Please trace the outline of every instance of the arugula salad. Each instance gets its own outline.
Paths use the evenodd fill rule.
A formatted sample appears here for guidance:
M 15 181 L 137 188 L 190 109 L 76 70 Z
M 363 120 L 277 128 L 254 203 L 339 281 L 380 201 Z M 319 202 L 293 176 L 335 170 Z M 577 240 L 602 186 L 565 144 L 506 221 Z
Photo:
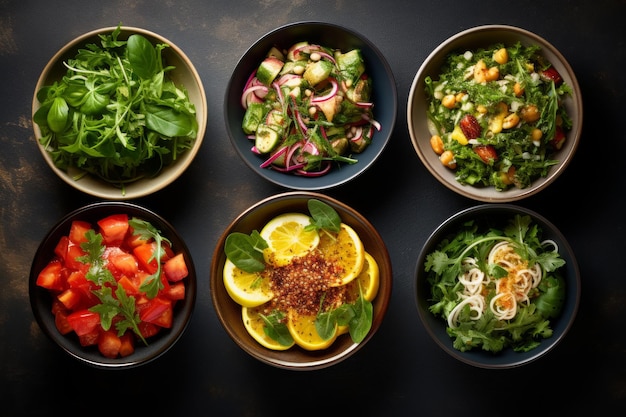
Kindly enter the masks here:
M 565 282 L 559 271 L 566 263 L 561 257 L 557 243 L 552 240 L 541 240 L 542 231 L 538 225 L 533 223 L 530 216 L 515 215 L 502 230 L 482 227 L 474 221 L 468 222 L 454 235 L 442 240 L 434 251 L 427 255 L 424 267 L 431 290 L 430 312 L 446 321 L 448 334 L 453 340 L 453 347 L 460 351 L 479 349 L 496 353 L 508 347 L 518 351 L 528 351 L 538 346 L 542 340 L 553 335 L 550 320 L 559 316 L 564 303 L 565 293 Z
M 140 178 L 155 176 L 193 145 L 198 128 L 195 108 L 185 89 L 177 87 L 167 76 L 174 67 L 164 65 L 161 52 L 170 46 L 166 44 L 154 45 L 141 34 L 133 34 L 126 40 L 120 40 L 121 25 L 111 33 L 100 36 L 100 44 L 88 44 L 77 52 L 75 57 L 64 63 L 68 70 L 61 80 L 41 88 L 36 96 L 41 105 L 32 118 L 41 127 L 42 137 L 38 139 L 52 157 L 54 164 L 65 171 L 72 166 L 121 187 Z
M 380 123 L 373 118 L 372 79 L 366 74 L 366 64 L 359 49 L 343 51 L 303 41 L 294 44 L 286 50 L 271 48 L 261 63 L 251 74 L 242 91 L 241 104 L 245 110 L 241 128 L 253 144 L 251 151 L 263 158 L 260 166 L 291 174 L 311 177 L 324 175 L 330 171 L 334 162 L 340 164 L 354 164 L 359 161 L 352 156 L 364 151 L 370 144 L 375 132 L 381 129 Z
M 448 55 L 438 80 L 427 76 L 425 80 L 425 90 L 428 102 L 427 113 L 432 136 L 430 143 L 433 151 L 437 153 L 442 164 L 455 172 L 456 180 L 465 185 L 494 187 L 498 191 L 504 191 L 513 187 L 528 188 L 535 179 L 547 176 L 551 166 L 558 164 L 558 152 L 562 147 L 573 124 L 561 101 L 573 91 L 553 66 L 543 58 L 538 45 L 522 46 L 519 42 L 513 45 L 495 44 L 487 48 Z

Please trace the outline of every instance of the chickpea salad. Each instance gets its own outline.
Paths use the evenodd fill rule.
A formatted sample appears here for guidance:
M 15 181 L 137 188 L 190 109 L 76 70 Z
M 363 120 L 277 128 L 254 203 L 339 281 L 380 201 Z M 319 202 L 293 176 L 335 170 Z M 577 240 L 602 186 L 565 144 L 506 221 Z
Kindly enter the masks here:
M 551 166 L 558 164 L 558 152 L 562 147 L 573 123 L 561 101 L 572 94 L 572 89 L 563 79 L 557 70 L 542 56 L 538 45 L 522 46 L 519 42 L 513 45 L 495 44 L 490 47 L 448 55 L 438 80 L 429 77 L 425 79 L 425 89 L 428 102 L 427 112 L 432 136 L 430 142 L 433 151 L 437 153 L 442 164 L 455 172 L 456 180 L 464 185 L 494 187 L 498 191 L 504 191 L 513 187 L 527 188 L 538 178 L 547 176 Z

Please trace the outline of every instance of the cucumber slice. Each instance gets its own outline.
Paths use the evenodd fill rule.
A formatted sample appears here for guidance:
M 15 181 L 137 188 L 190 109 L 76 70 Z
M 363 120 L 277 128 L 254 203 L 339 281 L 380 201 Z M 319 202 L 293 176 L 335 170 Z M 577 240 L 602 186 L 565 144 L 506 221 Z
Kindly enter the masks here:
M 265 124 L 262 124 L 258 126 L 255 137 L 255 146 L 259 152 L 263 154 L 271 152 L 278 144 L 280 140 L 280 135 L 276 130 Z
M 247 108 L 242 122 L 242 127 L 243 131 L 247 134 L 251 134 L 255 132 L 263 119 L 265 111 L 263 103 L 250 103 Z
M 333 68 L 333 64 L 328 61 L 324 60 L 319 61 L 310 63 L 304 73 L 303 76 L 308 83 L 313 86 L 324 80 L 328 78 Z
M 272 56 L 264 59 L 260 65 L 257 70 L 256 76 L 259 81 L 268 87 L 272 83 L 283 67 L 284 62 Z

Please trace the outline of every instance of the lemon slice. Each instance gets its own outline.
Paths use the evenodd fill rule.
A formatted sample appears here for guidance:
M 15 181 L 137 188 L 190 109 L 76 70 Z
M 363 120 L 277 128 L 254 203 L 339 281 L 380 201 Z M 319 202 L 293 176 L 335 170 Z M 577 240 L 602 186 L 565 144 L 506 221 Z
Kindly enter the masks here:
M 316 315 L 303 315 L 299 314 L 294 310 L 290 310 L 288 316 L 287 327 L 296 344 L 304 349 L 312 351 L 326 349 L 335 341 L 339 333 L 337 327 L 333 336 L 326 340 L 320 337 L 315 327 L 315 323 Z
M 294 343 L 288 346 L 282 345 L 265 334 L 264 327 L 265 323 L 259 314 L 258 309 L 252 308 L 242 307 L 242 317 L 244 325 L 249 334 L 259 343 L 265 347 L 274 350 L 288 350 Z
M 305 227 L 309 225 L 311 218 L 305 214 L 297 213 L 287 213 L 278 216 L 269 221 L 263 228 L 260 233 L 261 237 L 267 242 L 269 248 L 264 251 L 265 261 L 276 266 L 283 266 L 289 264 L 292 258 L 298 256 L 303 256 L 318 246 L 320 238 L 316 230 L 304 231 Z
M 350 293 L 357 299 L 359 295 L 359 283 L 363 292 L 363 296 L 366 300 L 371 301 L 375 298 L 378 292 L 380 279 L 379 278 L 379 268 L 375 258 L 367 252 L 364 253 L 364 264 L 361 273 L 352 281 L 348 284 Z
M 320 241 L 318 248 L 322 253 L 324 258 L 332 262 L 343 269 L 344 273 L 341 282 L 336 285 L 345 285 L 357 277 L 363 268 L 365 256 L 365 252 L 363 244 L 357 233 L 347 224 L 341 223 L 340 231 L 332 236 L 327 233 L 321 233 Z
M 270 288 L 269 280 L 263 278 L 260 274 L 247 272 L 235 266 L 234 263 L 227 258 L 223 270 L 223 279 L 226 290 L 232 299 L 239 304 L 245 307 L 255 307 L 263 304 L 273 298 L 273 294 Z

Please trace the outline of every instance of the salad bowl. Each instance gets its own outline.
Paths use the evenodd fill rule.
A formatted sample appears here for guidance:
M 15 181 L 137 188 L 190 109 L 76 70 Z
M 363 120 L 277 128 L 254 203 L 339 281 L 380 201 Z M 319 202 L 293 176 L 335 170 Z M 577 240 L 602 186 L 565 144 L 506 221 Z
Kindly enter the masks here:
M 32 261 L 29 279 L 29 293 L 31 309 L 39 327 L 48 339 L 68 355 L 83 364 L 96 368 L 106 370 L 126 369 L 138 367 L 154 361 L 168 352 L 180 339 L 186 330 L 194 310 L 197 286 L 195 269 L 191 254 L 182 237 L 170 223 L 158 214 L 146 208 L 127 202 L 116 202 L 102 201 L 81 207 L 69 213 L 61 219 L 48 231 L 37 249 Z M 73 303 L 70 295 L 77 292 L 65 291 L 70 287 L 76 289 L 86 288 L 77 280 L 71 280 L 77 284 L 59 283 L 63 288 L 51 289 L 51 285 L 42 282 L 40 276 L 50 276 L 43 271 L 50 265 L 58 261 L 61 243 L 71 232 L 74 222 L 85 222 L 95 229 L 101 227 L 99 222 L 106 218 L 120 215 L 140 219 L 153 225 L 162 236 L 171 242 L 171 249 L 177 254 L 181 254 L 188 274 L 177 281 L 179 290 L 183 285 L 185 290 L 178 293 L 182 297 L 175 297 L 176 301 L 172 301 L 170 326 L 162 323 L 160 330 L 148 337 L 146 332 L 142 331 L 146 336 L 146 345 L 138 337 L 134 344 L 134 351 L 129 354 L 120 354 L 115 357 L 105 356 L 100 349 L 99 343 L 103 343 L 101 336 L 86 343 L 92 333 L 79 336 L 75 329 L 66 333 L 61 331 L 67 322 L 61 318 L 75 312 L 80 316 L 82 302 Z M 137 302 L 137 313 L 140 308 L 160 305 L 147 300 L 161 300 L 160 293 L 154 299 L 127 291 L 127 295 L 134 297 Z M 142 328 L 155 330 L 151 324 L 138 324 Z M 62 315 L 57 316 L 57 312 L 62 309 L 60 302 L 65 306 Z M 67 271 L 71 270 L 67 261 L 63 261 Z M 127 238 L 132 240 L 129 229 Z M 109 258 L 109 264 L 117 264 Z M 139 307 L 139 299 L 143 303 L 143 307 Z
M 422 248 L 417 261 L 415 275 L 415 296 L 418 313 L 422 323 L 434 342 L 451 357 L 471 366 L 488 369 L 502 369 L 519 367 L 543 358 L 563 340 L 574 323 L 580 302 L 581 280 L 577 259 L 567 240 L 554 224 L 541 215 L 529 209 L 508 203 L 494 203 L 474 206 L 463 210 L 449 217 L 433 231 Z M 444 244 L 449 249 L 455 236 L 467 227 L 468 222 L 472 222 L 476 229 L 473 242 L 485 237 L 488 231 L 495 231 L 496 236 L 502 236 L 509 225 L 526 223 L 513 223 L 516 216 L 526 217 L 530 222 L 523 241 L 531 241 L 534 237 L 534 231 L 539 230 L 537 236 L 546 252 L 556 250 L 564 264 L 546 274 L 546 268 L 542 265 L 544 275 L 538 287 L 542 294 L 549 293 L 543 298 L 530 291 L 531 308 L 525 311 L 541 311 L 542 317 L 537 323 L 548 320 L 551 331 L 543 337 L 536 337 L 522 348 L 522 342 L 515 346 L 519 348 L 514 350 L 514 338 L 508 340 L 501 350 L 495 349 L 486 342 L 482 344 L 473 339 L 471 348 L 463 351 L 455 343 L 465 339 L 455 339 L 459 333 L 450 334 L 449 323 L 440 312 L 435 313 L 433 307 L 437 302 L 432 280 L 436 267 L 433 263 L 435 252 L 441 250 Z M 502 318 L 500 324 L 518 319 L 523 301 L 519 301 L 516 316 L 512 318 Z M 493 330 L 490 334 L 497 338 L 504 334 L 507 325 L 503 325 L 501 330 Z M 551 278 L 559 275 L 563 280 L 556 286 Z M 489 303 L 485 302 L 482 317 L 487 317 L 485 311 Z M 464 341 L 465 346 L 469 346 L 470 341 Z M 537 342 L 535 348 L 527 348 Z M 471 246 L 467 241 L 463 245 Z
M 483 202 L 514 202 L 536 194 L 548 187 L 564 172 L 575 155 L 582 132 L 583 106 L 580 88 L 572 67 L 555 46 L 536 34 L 518 27 L 502 25 L 486 25 L 471 28 L 458 33 L 443 41 L 423 62 L 413 80 L 408 97 L 407 110 L 407 120 L 410 138 L 414 149 L 423 165 L 442 185 L 464 197 Z M 462 182 L 456 177 L 473 176 L 461 170 L 455 160 L 442 163 L 441 148 L 436 151 L 431 143 L 433 136 L 455 135 L 451 128 L 436 128 L 432 107 L 427 95 L 427 88 L 439 80 L 448 58 L 452 55 L 471 57 L 480 49 L 488 49 L 498 44 L 511 51 L 517 43 L 524 47 L 539 47 L 539 60 L 532 69 L 528 69 L 528 78 L 533 85 L 543 72 L 543 66 L 549 62 L 562 80 L 554 82 L 569 86 L 571 92 L 556 100 L 572 122 L 565 132 L 565 140 L 555 146 L 548 140 L 558 137 L 547 124 L 539 125 L 543 120 L 518 124 L 507 132 L 520 132 L 537 126 L 541 139 L 531 138 L 536 147 L 546 148 L 545 152 L 549 161 L 545 172 L 534 172 L 532 181 L 523 184 L 515 175 L 514 167 L 507 172 L 509 158 L 500 158 L 501 155 L 489 154 L 488 158 L 494 160 L 494 172 L 506 172 L 504 179 L 508 185 L 499 184 L 500 191 L 493 184 Z M 477 143 L 470 143 L 478 156 L 485 157 L 479 152 L 489 135 L 497 130 L 486 123 L 491 113 L 481 115 L 478 106 L 470 106 L 478 93 L 470 92 L 469 104 L 460 99 L 449 107 L 456 116 L 455 124 L 460 125 L 461 115 L 465 113 L 477 116 L 482 132 L 469 138 L 478 136 Z M 525 99 L 526 90 L 530 90 L 529 86 L 525 89 L 521 89 L 514 98 L 508 97 L 502 102 L 518 103 Z M 504 87 L 508 81 L 504 70 L 494 82 Z M 509 106 L 514 118 L 523 112 L 523 107 Z M 441 108 L 437 107 L 439 114 L 445 114 L 441 100 Z M 475 79 L 477 87 L 487 82 Z M 450 94 L 444 89 L 435 94 Z M 499 146 L 505 141 L 509 143 L 510 139 L 499 140 Z M 495 101 L 489 105 L 497 106 L 499 102 Z M 452 145 L 447 144 L 445 149 L 452 149 Z M 540 157 L 532 154 L 531 159 Z M 521 164 L 518 159 L 513 165 Z M 558 116 L 555 123 L 561 123 Z
M 330 23 L 311 21 L 304 21 L 284 25 L 269 32 L 256 41 L 242 56 L 236 66 L 227 85 L 224 103 L 224 114 L 228 133 L 233 146 L 245 164 L 264 179 L 288 189 L 315 191 L 339 186 L 352 180 L 371 167 L 384 150 L 394 129 L 397 110 L 397 91 L 394 77 L 390 67 L 381 51 L 363 35 L 349 28 Z M 282 52 L 295 45 L 303 42 L 345 52 L 357 50 L 361 52 L 366 74 L 372 82 L 371 89 L 372 116 L 378 124 L 371 137 L 371 142 L 361 153 L 347 153 L 348 158 L 357 159 L 356 163 L 337 162 L 330 165 L 330 170 L 323 175 L 314 175 L 287 173 L 273 167 L 264 167 L 268 157 L 252 150 L 256 142 L 242 129 L 243 120 L 247 110 L 242 103 L 242 95 L 250 82 L 252 76 L 273 47 Z
M 142 28 L 122 26 L 97 29 L 78 36 L 67 43 L 48 61 L 38 79 L 32 101 L 33 129 L 39 150 L 52 171 L 63 181 L 81 192 L 106 200 L 129 200 L 149 195 L 164 188 L 181 176 L 193 161 L 202 144 L 207 122 L 207 103 L 202 81 L 193 64 L 180 47 L 163 36 Z M 154 133 L 152 126 L 162 126 L 158 134 L 171 138 L 159 142 L 160 146 L 170 148 L 168 152 L 157 158 L 155 153 L 140 152 L 146 147 L 132 142 L 139 134 L 135 124 L 121 125 L 117 135 L 110 135 L 100 130 L 83 140 L 83 145 L 100 144 L 84 151 L 91 167 L 106 164 L 110 167 L 110 162 L 97 162 L 106 156 L 108 161 L 112 159 L 110 149 L 114 147 L 118 153 L 124 153 L 127 162 L 114 161 L 120 171 L 131 165 L 139 167 L 135 173 L 106 176 L 98 168 L 89 173 L 77 166 L 77 161 L 58 163 L 60 149 L 76 148 L 67 146 L 59 140 L 59 144 L 52 144 L 48 138 L 53 126 L 52 114 L 63 115 L 63 107 L 70 109 L 69 114 L 84 113 L 86 119 L 94 119 L 93 123 L 115 117 L 115 111 L 109 107 L 123 105 L 123 99 L 111 104 L 120 95 L 106 87 L 114 81 L 101 79 L 96 82 L 98 86 L 91 93 L 87 93 L 76 103 L 71 99 L 84 87 L 65 86 L 65 93 L 56 94 L 69 106 L 54 106 L 57 111 L 49 112 L 52 101 L 50 91 L 58 85 L 64 85 L 68 75 L 67 61 L 77 58 L 79 53 L 96 46 L 101 54 L 105 47 L 102 43 L 102 36 L 110 36 L 118 29 L 117 41 L 127 41 L 132 35 L 139 35 L 145 39 L 158 51 L 157 45 L 167 45 L 154 60 L 145 58 L 136 66 L 146 68 L 150 62 L 155 71 L 159 71 L 158 56 L 162 57 L 166 85 L 168 79 L 178 91 L 168 88 L 160 93 L 159 100 L 172 101 L 174 96 L 179 96 L 179 106 L 193 107 L 193 111 L 184 112 L 179 109 L 164 111 L 164 106 L 156 105 L 161 110 L 149 112 L 154 116 L 150 129 Z M 103 97 L 110 97 L 108 113 L 95 106 L 82 107 L 88 103 L 97 105 Z M 69 132 L 70 121 L 65 121 L 64 136 Z M 147 54 L 149 49 L 141 43 L 137 43 L 142 50 Z M 118 120 L 125 120 L 128 116 L 118 112 Z M 180 129 L 167 131 L 165 127 L 174 125 Z M 186 141 L 185 146 L 174 148 L 174 144 Z M 123 140 L 130 141 L 122 147 L 116 143 Z M 143 80 L 150 80 L 150 73 L 142 76 Z M 180 98 L 181 93 L 187 95 L 184 100 Z M 147 121 L 143 131 L 148 130 Z M 62 126 L 54 128 L 61 131 Z M 152 89 L 147 85 L 143 89 Z
M 343 203 L 322 193 L 306 191 L 290 191 L 268 197 L 256 203 L 237 216 L 226 228 L 219 239 L 214 252 L 211 267 L 210 288 L 213 305 L 218 318 L 226 332 L 237 346 L 253 358 L 274 367 L 298 371 L 307 371 L 325 368 L 335 365 L 356 354 L 373 338 L 383 321 L 388 307 L 392 288 L 392 271 L 390 258 L 385 243 L 370 222 L 354 209 Z M 350 334 L 341 334 L 327 347 L 319 349 L 306 349 L 297 344 L 282 350 L 269 348 L 255 340 L 247 330 L 242 319 L 242 306 L 231 297 L 225 283 L 224 270 L 228 258 L 225 251 L 227 238 L 234 233 L 250 234 L 254 231 L 261 231 L 268 222 L 277 216 L 288 213 L 309 213 L 308 203 L 313 198 L 333 208 L 340 217 L 342 222 L 351 227 L 359 236 L 365 251 L 371 255 L 378 267 L 378 286 L 376 294 L 371 302 L 373 309 L 371 328 L 360 342 L 354 342 Z

